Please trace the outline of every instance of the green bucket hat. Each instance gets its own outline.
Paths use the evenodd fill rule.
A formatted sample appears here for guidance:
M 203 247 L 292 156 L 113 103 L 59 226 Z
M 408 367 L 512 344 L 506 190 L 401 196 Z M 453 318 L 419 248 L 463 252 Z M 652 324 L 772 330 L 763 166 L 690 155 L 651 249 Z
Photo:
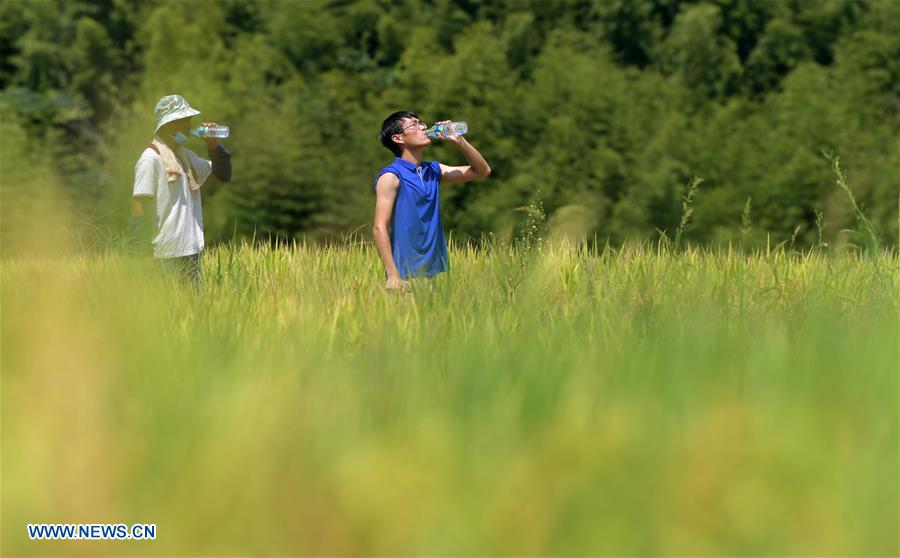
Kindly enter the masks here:
M 170 122 L 184 118 L 191 117 L 200 114 L 200 112 L 192 108 L 181 95 L 169 95 L 160 99 L 156 105 L 155 109 L 156 123 L 156 133 L 164 125 Z

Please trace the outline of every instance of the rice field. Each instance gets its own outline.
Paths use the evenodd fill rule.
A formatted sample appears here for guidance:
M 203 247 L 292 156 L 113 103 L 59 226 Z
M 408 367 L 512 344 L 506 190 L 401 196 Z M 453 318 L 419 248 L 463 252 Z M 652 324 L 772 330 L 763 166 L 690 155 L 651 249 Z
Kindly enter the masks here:
M 381 264 L 368 243 L 221 246 L 204 254 L 204 289 L 161 278 L 151 261 L 119 254 L 2 261 L 2 551 L 4 556 L 347 555 L 670 555 L 892 556 L 898 554 L 900 262 L 895 252 L 867 258 L 816 252 L 695 250 L 677 253 L 648 245 L 599 250 L 563 244 L 528 252 L 507 248 L 451 247 L 451 272 L 401 295 L 384 292 Z M 29 541 L 25 525 L 37 523 L 156 523 L 155 541 Z

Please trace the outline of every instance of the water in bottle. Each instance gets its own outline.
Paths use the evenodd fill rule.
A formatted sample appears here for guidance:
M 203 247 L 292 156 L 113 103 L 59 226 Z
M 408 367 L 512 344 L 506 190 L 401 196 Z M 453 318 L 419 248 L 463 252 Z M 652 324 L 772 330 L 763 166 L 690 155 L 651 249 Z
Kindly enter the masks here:
M 453 135 L 464 135 L 468 131 L 467 122 L 452 122 L 448 123 L 435 125 L 425 131 L 426 135 L 432 138 L 437 138 L 439 133 L 444 136 Z
M 192 129 L 192 134 L 201 138 L 228 138 L 230 130 L 228 126 L 222 125 L 215 125 L 211 126 L 201 126 L 193 130 Z

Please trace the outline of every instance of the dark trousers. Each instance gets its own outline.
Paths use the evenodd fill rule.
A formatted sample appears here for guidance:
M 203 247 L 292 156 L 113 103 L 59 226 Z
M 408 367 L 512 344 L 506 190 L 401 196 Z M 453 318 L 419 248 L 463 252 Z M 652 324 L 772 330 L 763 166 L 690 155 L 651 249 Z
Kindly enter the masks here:
M 201 270 L 200 253 L 192 255 L 170 258 L 162 258 L 158 260 L 161 269 L 166 277 L 179 281 L 187 281 L 191 283 L 195 289 L 199 290 L 201 286 Z

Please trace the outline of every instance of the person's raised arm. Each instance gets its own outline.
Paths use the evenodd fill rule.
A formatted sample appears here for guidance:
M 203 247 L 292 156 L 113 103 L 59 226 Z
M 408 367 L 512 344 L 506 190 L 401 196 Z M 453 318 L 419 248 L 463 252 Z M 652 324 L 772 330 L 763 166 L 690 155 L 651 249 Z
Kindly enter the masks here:
M 211 171 L 205 184 L 215 184 L 221 182 L 229 182 L 232 174 L 231 155 L 230 151 L 220 142 L 218 138 L 208 137 L 204 138 L 207 149 L 208 157 L 211 163 Z M 202 126 L 216 126 L 215 122 L 203 122 Z
M 475 180 L 480 180 L 490 175 L 491 171 L 490 167 L 486 160 L 474 146 L 468 142 L 464 136 L 458 135 L 440 135 L 437 137 L 443 141 L 455 144 L 465 156 L 470 165 L 463 166 L 456 166 L 440 165 L 442 174 L 441 181 L 445 183 L 462 183 Z M 449 121 L 437 122 L 437 124 L 447 123 Z
M 394 174 L 385 172 L 378 180 L 376 184 L 376 203 L 373 228 L 373 236 L 376 248 L 383 264 L 387 278 L 386 288 L 390 290 L 397 289 L 404 290 L 408 284 L 402 280 L 392 254 L 392 248 L 389 235 L 389 229 L 399 186 L 399 178 Z

